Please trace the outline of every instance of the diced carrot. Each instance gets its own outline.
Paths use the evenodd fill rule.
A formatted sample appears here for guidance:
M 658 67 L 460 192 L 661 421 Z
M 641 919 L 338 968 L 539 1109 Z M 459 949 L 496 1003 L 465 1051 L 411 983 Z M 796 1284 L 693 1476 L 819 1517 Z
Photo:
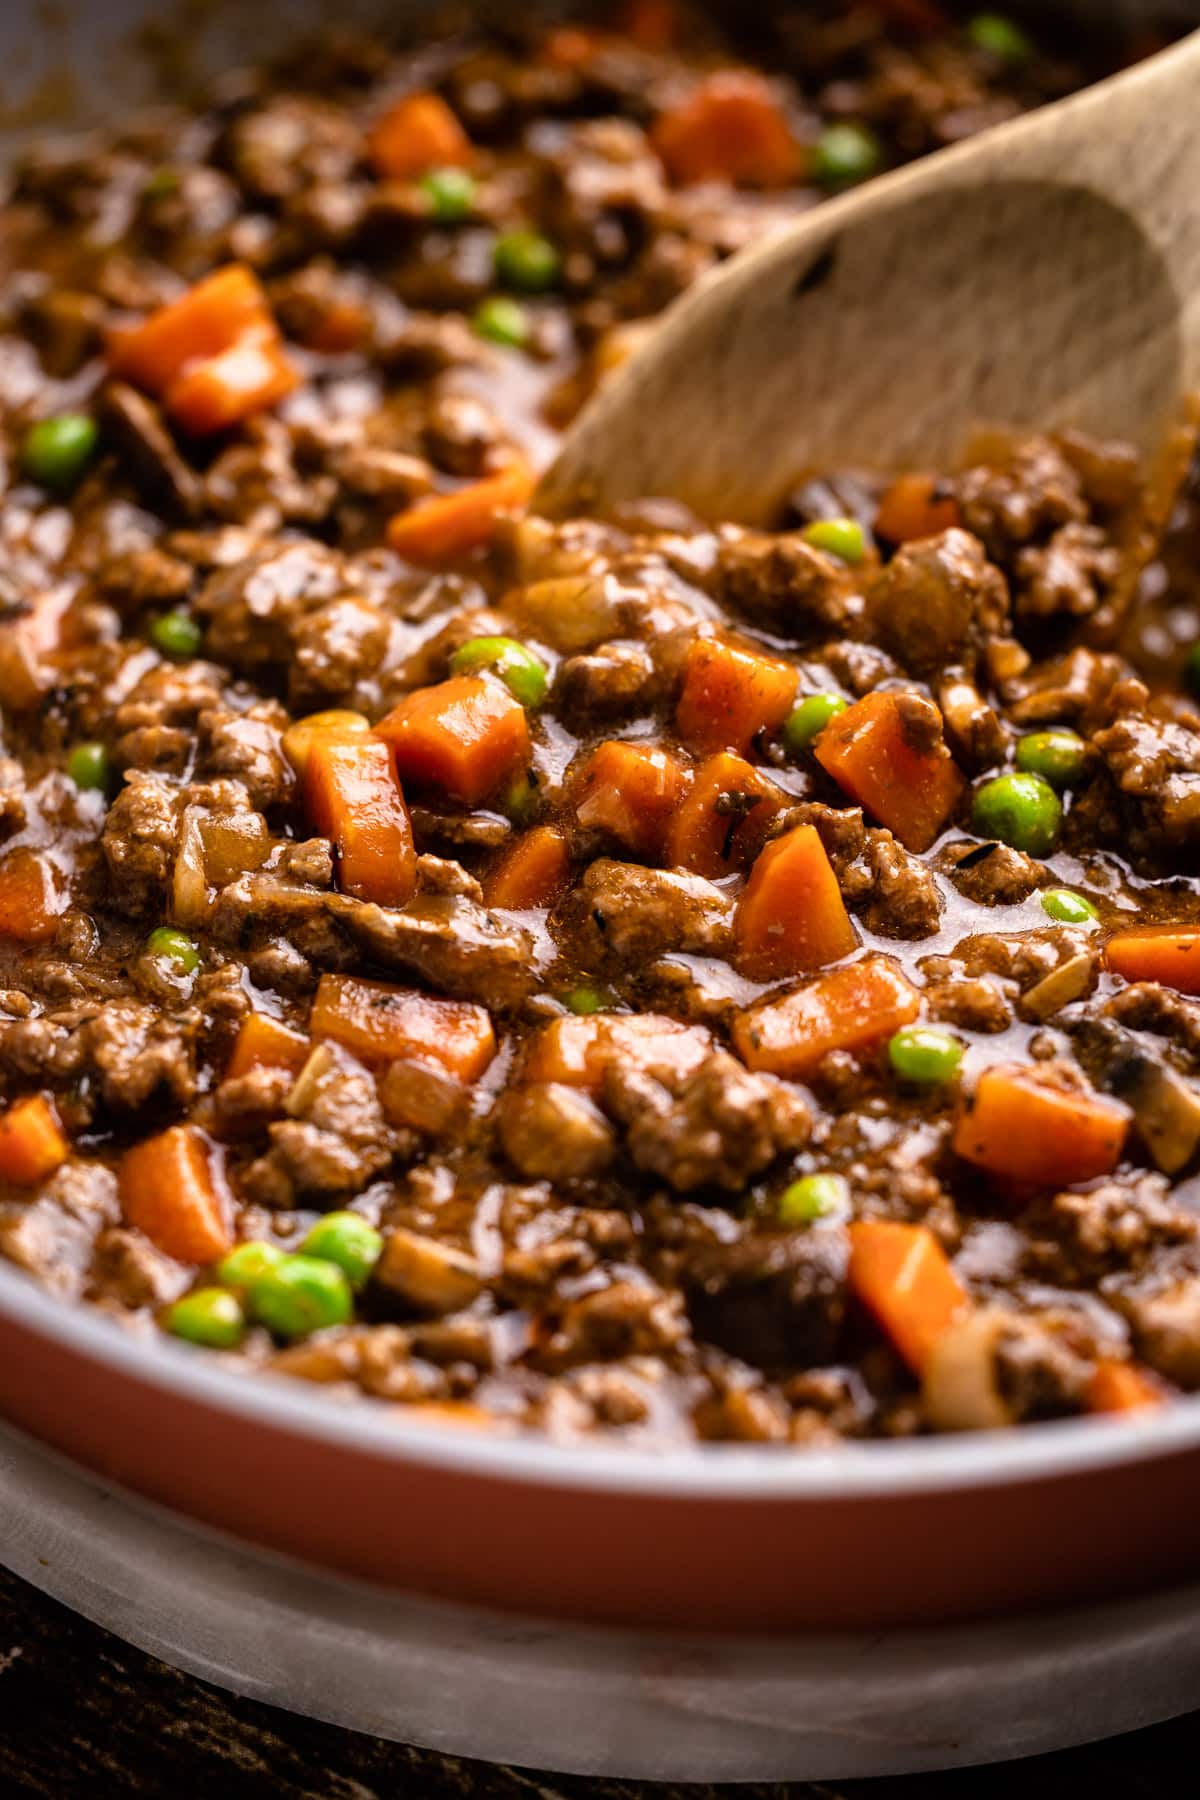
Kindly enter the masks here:
M 1089 1091 L 1074 1091 L 1052 1085 L 1033 1068 L 1016 1065 L 988 1068 L 980 1077 L 973 1094 L 964 1102 L 951 1141 L 959 1157 L 995 1175 L 1042 1188 L 1065 1186 L 1111 1173 L 1120 1159 L 1130 1123 L 1130 1109 L 1122 1103 Z
M 397 1413 L 419 1425 L 427 1425 L 459 1431 L 480 1432 L 493 1432 L 506 1429 L 506 1421 L 471 1401 L 438 1401 L 410 1402 L 397 1408 Z
M 1119 932 L 1110 939 L 1105 949 L 1105 960 L 1109 968 L 1130 982 L 1154 982 L 1191 995 L 1200 994 L 1200 928 L 1177 925 L 1137 927 Z
M 605 40 L 600 32 L 578 27 L 562 27 L 550 32 L 542 42 L 538 54 L 538 61 L 548 67 L 568 71 L 586 68 L 604 46 Z
M 901 1356 L 914 1372 L 920 1376 L 938 1340 L 970 1304 L 968 1296 L 935 1236 L 925 1226 L 865 1219 L 851 1224 L 848 1281 L 851 1290 L 875 1317 Z
M 687 1025 L 669 1017 L 651 1014 L 604 1014 L 558 1018 L 541 1027 L 528 1041 L 522 1072 L 529 1082 L 551 1082 L 597 1091 L 602 1086 L 606 1066 L 617 1061 L 623 1066 L 662 1066 L 682 1075 L 696 1067 L 713 1048 L 712 1037 L 704 1027 Z
M 619 28 L 620 34 L 644 50 L 661 51 L 669 49 L 678 41 L 680 22 L 678 9 L 673 0 L 628 0 Z
M 960 524 L 960 514 L 956 499 L 945 491 L 941 478 L 933 474 L 909 473 L 898 478 L 883 495 L 876 516 L 877 535 L 894 544 L 936 535 Z
M 918 34 L 926 35 L 948 30 L 950 22 L 948 14 L 931 0 L 869 0 L 874 10 L 891 23 Z
M 39 706 L 56 681 L 55 656 L 63 647 L 64 618 L 72 598 L 70 589 L 39 595 L 28 612 L 0 623 L 0 706 L 17 713 Z
M 843 902 L 838 882 L 818 832 L 812 825 L 800 825 L 767 845 L 759 856 L 736 909 L 735 926 L 739 966 L 747 975 L 759 980 L 809 972 L 842 959 L 856 948 L 857 938 Z
M 531 749 L 525 710 L 500 681 L 482 676 L 455 676 L 442 683 L 417 690 L 405 697 L 376 727 L 377 736 L 392 749 L 401 781 L 436 790 L 467 805 L 475 805 L 493 792 L 502 780 L 528 763 Z
M 305 809 L 315 829 L 336 847 L 339 886 L 347 894 L 385 906 L 402 907 L 412 896 L 416 883 L 416 856 L 410 820 L 389 746 L 371 733 L 344 737 L 328 732 L 314 739 L 308 757 L 304 783 Z
M 787 118 L 767 79 L 756 73 L 723 68 L 702 80 L 684 99 L 658 116 L 652 131 L 652 143 L 672 179 L 683 184 L 714 180 L 771 188 L 787 186 L 798 179 L 801 162 L 799 149 Z
M 698 637 L 690 644 L 685 664 L 683 685 L 676 711 L 676 724 L 681 739 L 694 751 L 704 756 L 726 748 L 744 755 L 759 732 L 775 733 L 794 706 L 798 677 L 796 668 L 769 655 L 714 638 Z
M 164 394 L 189 366 L 216 356 L 264 328 L 274 326 L 265 291 L 250 268 L 237 263 L 226 266 L 196 284 L 178 299 L 158 309 L 139 325 L 111 333 L 107 351 L 111 368 L 117 374 L 157 394 Z
M 585 766 L 577 792 L 576 817 L 582 827 L 606 832 L 635 854 L 649 859 L 661 857 L 671 819 L 687 791 L 691 773 L 671 753 L 649 744 L 610 740 L 598 746 Z
M 370 314 L 364 302 L 347 295 L 330 297 L 299 330 L 293 330 L 289 322 L 289 333 L 308 348 L 323 354 L 339 354 L 359 348 L 366 338 L 370 325 Z
M 570 877 L 571 858 L 563 832 L 551 826 L 538 826 L 524 833 L 503 855 L 484 881 L 484 895 L 487 906 L 517 909 L 548 906 L 566 885 Z
M 872 692 L 830 721 L 815 741 L 814 754 L 822 766 L 854 801 L 892 832 L 905 848 L 918 853 L 928 849 L 942 831 L 964 788 L 964 781 L 941 736 L 940 717 L 932 703 L 907 694 Z
M 436 566 L 456 559 L 491 542 L 501 516 L 524 508 L 535 488 L 535 476 L 524 460 L 515 460 L 503 468 L 453 492 L 423 498 L 390 520 L 387 538 L 392 548 L 407 561 L 424 566 Z
M 371 729 L 366 715 L 347 709 L 331 709 L 304 717 L 289 727 L 283 736 L 283 748 L 296 773 L 303 779 L 314 743 L 326 735 L 342 739 L 366 733 Z
M 484 1007 L 468 1002 L 433 997 L 417 990 L 350 976 L 327 974 L 320 978 L 310 1017 L 310 1030 L 314 1038 L 330 1038 L 368 1061 L 388 1061 L 416 1056 L 428 1058 L 463 1082 L 473 1082 L 484 1072 L 497 1048 L 490 1016 Z
M 207 1142 L 195 1126 L 177 1125 L 132 1147 L 123 1155 L 118 1178 L 119 1199 L 126 1220 L 146 1235 L 164 1253 L 182 1262 L 198 1265 L 213 1262 L 232 1247 L 226 1207 L 214 1181 Z
M 416 92 L 401 98 L 374 125 L 368 139 L 369 154 L 377 172 L 390 179 L 403 180 L 418 176 L 435 167 L 466 166 L 475 159 L 474 147 L 453 111 L 441 97 L 431 92 Z
M 0 1179 L 22 1186 L 33 1186 L 52 1174 L 69 1156 L 69 1147 L 52 1104 L 45 1096 L 37 1095 L 19 1101 L 0 1116 Z
M 33 944 L 44 942 L 53 936 L 60 916 L 67 904 L 67 896 L 60 888 L 49 864 L 40 854 L 26 847 L 20 847 L 9 852 L 0 862 L 0 938 L 10 938 L 22 943 Z
M 1087 1387 L 1086 1400 L 1089 1411 L 1100 1413 L 1126 1412 L 1161 1407 L 1166 1403 L 1167 1396 L 1163 1387 L 1151 1373 L 1136 1364 L 1113 1358 L 1099 1360 Z
M 108 348 L 110 366 L 121 375 L 163 398 L 169 411 L 185 429 L 199 436 L 226 429 L 286 396 L 296 385 L 299 377 L 284 356 L 278 328 L 261 284 L 247 267 L 235 263 L 215 272 L 136 327 L 111 333 Z
M 225 1072 L 225 1080 L 238 1079 L 261 1067 L 286 1069 L 298 1073 L 308 1056 L 311 1046 L 307 1036 L 264 1014 L 250 1013 L 243 1021 Z
M 667 834 L 665 860 L 669 866 L 682 868 L 710 879 L 726 875 L 750 861 L 760 846 L 767 827 L 785 801 L 781 790 L 741 757 L 722 751 L 709 758 L 697 773 L 690 791 L 674 812 Z
M 920 1009 L 919 993 L 887 958 L 871 957 L 830 972 L 788 994 L 759 1003 L 737 1015 L 733 1025 L 734 1046 L 747 1066 L 801 1080 L 813 1072 L 825 1056 L 835 1050 L 857 1052 L 870 1048 L 916 1017 Z
M 245 419 L 278 403 L 295 389 L 300 377 L 284 355 L 279 339 L 273 332 L 269 335 L 245 337 L 218 354 L 187 369 L 165 390 L 164 405 L 184 430 L 198 437 L 226 430 Z

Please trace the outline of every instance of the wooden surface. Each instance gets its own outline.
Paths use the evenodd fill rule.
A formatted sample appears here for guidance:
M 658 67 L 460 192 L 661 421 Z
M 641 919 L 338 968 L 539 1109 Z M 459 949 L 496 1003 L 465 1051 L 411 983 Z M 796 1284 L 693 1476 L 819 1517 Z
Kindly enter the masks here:
M 1200 1759 L 1200 1714 L 1103 1745 L 1008 1767 L 869 1783 L 657 1788 L 634 1783 L 601 1783 L 457 1761 L 317 1725 L 255 1702 L 237 1700 L 135 1651 L 0 1570 L 0 1794 L 56 1800 L 208 1796 L 221 1800 L 270 1795 L 272 1800 L 664 1800 L 806 1800 L 1010 1800 L 1018 1791 L 1022 1800 L 1103 1800 L 1111 1794 L 1130 1800 L 1195 1793 Z

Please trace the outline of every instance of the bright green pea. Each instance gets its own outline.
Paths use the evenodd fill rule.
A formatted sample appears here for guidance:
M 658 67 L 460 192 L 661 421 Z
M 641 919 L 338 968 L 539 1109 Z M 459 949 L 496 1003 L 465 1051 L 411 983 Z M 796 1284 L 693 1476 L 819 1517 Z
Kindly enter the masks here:
M 798 754 L 807 749 L 833 718 L 848 708 L 848 702 L 834 692 L 818 692 L 807 696 L 797 705 L 784 724 L 782 735 L 785 746 L 793 754 Z
M 851 565 L 861 563 L 866 551 L 865 535 L 861 523 L 849 517 L 814 522 L 803 531 L 803 538 L 811 545 L 830 554 Z
M 818 181 L 830 188 L 850 186 L 866 180 L 878 171 L 882 162 L 882 148 L 874 133 L 865 125 L 853 122 L 831 124 L 823 131 L 814 148 L 812 156 L 812 171 Z
M 254 1285 L 268 1272 L 284 1260 L 285 1253 L 277 1247 L 266 1242 L 254 1240 L 241 1243 L 226 1255 L 217 1266 L 216 1274 L 219 1280 L 228 1287 L 248 1289 Z
M 78 483 L 95 453 L 98 441 L 98 429 L 93 419 L 86 414 L 64 413 L 38 422 L 27 431 L 21 447 L 21 463 L 26 475 L 40 486 L 58 493 L 69 493 Z
M 471 214 L 476 195 L 476 184 L 471 175 L 462 169 L 453 167 L 431 169 L 422 179 L 420 184 L 435 218 L 442 222 L 458 222 Z
M 182 609 L 177 609 L 157 617 L 151 628 L 151 637 L 155 645 L 163 654 L 176 658 L 184 659 L 194 657 L 200 648 L 202 640 L 202 629 L 191 614 Z
M 112 779 L 112 765 L 106 748 L 100 743 L 79 744 L 71 753 L 67 765 L 68 776 L 78 789 L 84 790 L 105 791 L 110 787 Z
M 473 328 L 478 335 L 499 345 L 519 349 L 525 348 L 530 341 L 532 330 L 528 312 L 517 300 L 505 295 L 492 295 L 482 301 L 476 309 L 472 319 Z
M 364 1285 L 379 1258 L 383 1245 L 383 1237 L 366 1219 L 350 1211 L 329 1213 L 313 1226 L 302 1241 L 300 1248 L 302 1254 L 337 1266 L 344 1274 L 351 1287 L 357 1289 Z
M 1040 776 L 1056 788 L 1068 787 L 1079 779 L 1086 762 L 1086 744 L 1078 734 L 1066 728 L 1054 728 L 1025 736 L 1019 741 L 1016 751 L 1017 768 L 1023 772 Z
M 583 1016 L 592 1015 L 603 1011 L 611 1006 L 611 998 L 602 990 L 593 986 L 582 985 L 563 995 L 563 1002 L 572 1013 Z
M 951 1034 L 934 1027 L 914 1025 L 901 1028 L 888 1041 L 888 1056 L 893 1070 L 903 1080 L 926 1086 L 938 1085 L 951 1079 L 957 1070 L 963 1056 L 963 1044 Z
M 974 47 L 1002 61 L 1014 63 L 1026 60 L 1032 53 L 1033 46 L 1028 36 L 1015 22 L 1001 14 L 985 13 L 973 17 L 967 25 L 967 37 Z
M 978 835 L 995 839 L 1034 856 L 1045 856 L 1054 849 L 1062 819 L 1062 806 L 1054 790 L 1040 775 L 1017 773 L 995 777 L 976 791 L 973 804 L 973 827 Z
M 353 1316 L 353 1300 L 350 1286 L 342 1269 L 332 1262 L 304 1255 L 289 1255 L 258 1277 L 248 1295 L 253 1317 L 279 1337 L 290 1339 L 302 1338 L 315 1331 L 350 1322 Z
M 1099 916 L 1095 906 L 1085 897 L 1067 889 L 1050 889 L 1041 892 L 1040 901 L 1043 909 L 1049 917 L 1060 923 L 1079 925 L 1094 922 Z
M 453 673 L 461 675 L 485 668 L 494 669 L 517 699 L 526 707 L 536 707 L 544 700 L 547 689 L 547 674 L 544 664 L 530 651 L 516 640 L 501 636 L 473 638 L 455 652 L 449 663 Z
M 239 1345 L 245 1333 L 245 1319 L 242 1306 L 236 1295 L 223 1288 L 209 1287 L 197 1290 L 176 1301 L 167 1311 L 164 1322 L 166 1328 L 171 1334 L 191 1343 L 217 1349 L 233 1349 Z
M 200 963 L 200 951 L 194 940 L 183 931 L 170 927 L 160 927 L 152 931 L 147 940 L 147 948 L 152 955 L 166 959 L 178 965 L 183 974 L 192 974 Z
M 553 288 L 558 280 L 562 261 L 558 252 L 548 239 L 531 230 L 518 229 L 504 233 L 497 239 L 494 250 L 494 265 L 497 277 L 503 285 L 524 293 L 541 293 Z
M 812 1174 L 793 1181 L 780 1195 L 777 1205 L 777 1212 L 780 1222 L 789 1226 L 810 1224 L 822 1218 L 843 1214 L 848 1210 L 848 1185 L 842 1177 L 830 1174 Z

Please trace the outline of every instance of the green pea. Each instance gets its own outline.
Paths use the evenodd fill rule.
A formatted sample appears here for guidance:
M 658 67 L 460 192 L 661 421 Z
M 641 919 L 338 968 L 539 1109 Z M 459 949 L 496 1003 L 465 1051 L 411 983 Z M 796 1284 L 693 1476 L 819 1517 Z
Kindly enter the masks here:
M 957 1070 L 963 1056 L 963 1044 L 951 1034 L 934 1027 L 915 1025 L 901 1028 L 888 1041 L 888 1057 L 893 1070 L 903 1080 L 924 1086 L 938 1085 L 951 1079 Z
M 1001 14 L 985 13 L 972 18 L 966 28 L 968 39 L 974 47 L 1004 62 L 1015 63 L 1026 60 L 1032 53 L 1033 47 L 1028 35 L 1012 20 Z
M 268 1272 L 284 1260 L 285 1253 L 277 1247 L 262 1241 L 254 1240 L 240 1243 L 222 1259 L 216 1270 L 217 1277 L 226 1286 L 234 1288 L 251 1288 Z
M 834 692 L 818 692 L 807 696 L 797 705 L 784 724 L 782 735 L 785 746 L 793 754 L 798 754 L 807 749 L 833 718 L 848 708 L 848 702 Z
M 611 997 L 601 989 L 588 985 L 582 985 L 563 995 L 563 1002 L 572 1013 L 583 1016 L 593 1015 L 609 1008 L 612 1004 Z
M 431 169 L 422 179 L 420 184 L 435 218 L 441 222 L 458 222 L 471 214 L 476 195 L 476 184 L 471 175 L 462 169 L 453 167 Z
M 504 791 L 501 801 L 501 810 L 519 825 L 527 824 L 533 817 L 536 811 L 538 798 L 537 787 L 525 774 L 513 780 Z
M 147 181 L 142 191 L 144 198 L 153 201 L 171 196 L 178 192 L 181 186 L 181 176 L 176 169 L 168 165 L 163 165 L 153 172 Z
M 81 790 L 106 791 L 112 783 L 112 765 L 106 748 L 101 743 L 85 743 L 79 745 L 71 752 L 67 765 L 67 773 L 72 782 Z
M 1193 694 L 1200 698 L 1200 643 L 1196 643 L 1189 651 L 1184 666 L 1184 681 Z
M 328 1214 L 317 1222 L 306 1235 L 300 1247 L 302 1254 L 337 1266 L 344 1274 L 351 1287 L 357 1289 L 364 1285 L 379 1258 L 383 1245 L 382 1235 L 362 1216 L 348 1210 Z
M 450 666 L 454 674 L 470 673 L 483 668 L 493 668 L 523 706 L 536 707 L 544 700 L 547 689 L 547 674 L 544 664 L 530 651 L 516 640 L 501 636 L 475 638 L 463 645 L 451 658 Z
M 1082 925 L 1094 922 L 1099 916 L 1096 907 L 1085 897 L 1067 889 L 1050 889 L 1041 892 L 1040 901 L 1043 909 L 1049 917 L 1060 923 Z
M 558 252 L 548 239 L 531 230 L 518 229 L 504 233 L 497 239 L 494 250 L 494 265 L 497 277 L 503 285 L 524 293 L 542 293 L 554 287 L 560 275 L 561 259 Z
M 777 1212 L 780 1222 L 789 1226 L 810 1224 L 822 1218 L 844 1214 L 848 1211 L 849 1195 L 847 1182 L 838 1175 L 820 1173 L 806 1176 L 793 1181 L 780 1195 L 777 1205 Z
M 1040 776 L 1056 788 L 1068 787 L 1078 780 L 1085 766 L 1087 746 L 1078 734 L 1066 728 L 1055 728 L 1027 735 L 1018 742 L 1016 753 L 1017 768 L 1023 772 Z
M 176 609 L 157 617 L 151 628 L 151 638 L 158 649 L 165 655 L 181 659 L 194 657 L 202 644 L 202 630 L 190 613 L 182 609 Z
M 976 791 L 973 806 L 973 828 L 981 836 L 993 838 L 1034 856 L 1045 856 L 1054 849 L 1062 819 L 1062 806 L 1054 790 L 1040 775 L 1017 773 L 993 778 Z
M 286 1339 L 302 1338 L 315 1331 L 350 1322 L 353 1316 L 353 1298 L 345 1273 L 335 1263 L 303 1255 L 288 1255 L 258 1278 L 248 1294 L 252 1316 L 276 1335 Z
M 98 430 L 93 419 L 86 414 L 64 413 L 38 422 L 27 431 L 21 447 L 21 461 L 25 474 L 40 486 L 58 493 L 68 493 L 77 485 L 97 450 Z
M 812 171 L 817 180 L 827 187 L 836 188 L 854 185 L 872 177 L 882 165 L 882 148 L 874 133 L 865 125 L 853 122 L 831 124 L 823 131 L 814 148 L 812 158 Z
M 242 1306 L 236 1295 L 223 1288 L 209 1287 L 196 1290 L 176 1301 L 165 1314 L 165 1328 L 173 1335 L 191 1343 L 212 1348 L 233 1349 L 239 1345 L 245 1333 L 245 1319 Z
M 860 564 L 866 552 L 865 534 L 860 523 L 852 518 L 839 518 L 814 522 L 803 531 L 803 538 L 811 545 L 830 554 L 851 565 Z
M 147 940 L 147 948 L 152 955 L 166 959 L 176 964 L 184 974 L 192 974 L 200 963 L 200 951 L 194 940 L 181 930 L 163 926 L 152 931 Z
M 517 300 L 505 295 L 492 295 L 482 301 L 476 309 L 472 319 L 473 328 L 478 335 L 499 345 L 519 349 L 525 348 L 530 341 L 532 332 L 531 322 L 527 311 Z

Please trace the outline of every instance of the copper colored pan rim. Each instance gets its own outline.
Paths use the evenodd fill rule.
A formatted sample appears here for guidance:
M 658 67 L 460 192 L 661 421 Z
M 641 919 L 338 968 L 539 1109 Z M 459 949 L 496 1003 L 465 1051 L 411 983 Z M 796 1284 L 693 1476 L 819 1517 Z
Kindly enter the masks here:
M 0 1268 L 0 1315 L 92 1363 L 98 1375 L 133 1380 L 161 1391 L 164 1401 L 183 1396 L 261 1429 L 281 1431 L 388 1463 L 413 1463 L 501 1481 L 676 1499 L 820 1502 L 991 1488 L 1094 1472 L 1200 1449 L 1200 1401 L 1189 1399 L 1129 1418 L 1093 1418 L 1027 1425 L 1014 1430 L 886 1443 L 848 1444 L 835 1450 L 784 1450 L 761 1446 L 701 1445 L 660 1450 L 605 1444 L 566 1446 L 533 1436 L 507 1437 L 429 1426 L 368 1401 L 345 1403 L 282 1377 L 238 1373 L 183 1345 L 126 1333 L 112 1322 L 51 1298 L 15 1272 Z

